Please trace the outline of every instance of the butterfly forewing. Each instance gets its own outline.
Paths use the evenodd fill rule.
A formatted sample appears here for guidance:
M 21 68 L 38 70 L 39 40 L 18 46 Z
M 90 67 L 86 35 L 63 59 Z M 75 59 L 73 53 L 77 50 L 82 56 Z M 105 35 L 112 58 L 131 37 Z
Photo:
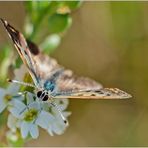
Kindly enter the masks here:
M 6 29 L 16 48 L 25 65 L 27 66 L 30 73 L 36 86 L 39 87 L 46 89 L 46 85 L 47 86 L 52 83 L 56 89 L 56 91 L 53 96 L 55 98 L 69 98 L 90 99 L 120 99 L 129 98 L 132 96 L 125 92 L 115 88 L 103 88 L 101 84 L 89 78 L 83 77 L 79 77 L 76 75 L 70 70 L 64 69 L 63 66 L 59 65 L 56 60 L 46 55 L 39 52 L 39 48 L 33 43 L 25 39 L 23 35 L 15 29 L 6 21 L 2 20 L 3 23 Z M 59 73 L 55 72 L 61 69 L 63 70 Z
M 39 87 L 39 76 L 38 76 L 35 68 L 35 64 L 32 58 L 32 55 L 30 51 L 26 41 L 23 35 L 13 27 L 9 24 L 8 23 L 8 22 L 2 19 L 0 20 L 3 22 L 4 26 L 6 29 L 10 38 L 11 38 L 23 62 L 27 67 L 32 78 L 36 86 Z

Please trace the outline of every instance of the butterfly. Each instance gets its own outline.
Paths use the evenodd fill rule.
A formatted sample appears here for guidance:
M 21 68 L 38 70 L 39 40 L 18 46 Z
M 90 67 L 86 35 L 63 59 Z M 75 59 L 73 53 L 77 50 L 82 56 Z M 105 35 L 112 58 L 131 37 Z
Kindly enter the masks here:
M 101 84 L 89 78 L 85 77 L 80 77 L 74 74 L 71 70 L 67 69 L 66 69 L 62 66 L 58 64 L 56 60 L 41 52 L 37 45 L 30 41 L 26 39 L 25 38 L 22 33 L 21 33 L 13 27 L 5 20 L 1 19 L 2 22 L 4 26 L 7 31 L 9 36 L 12 40 L 23 62 L 26 66 L 33 80 L 34 84 L 35 85 L 24 83 L 25 82 L 20 82 L 16 80 L 9 80 L 12 82 L 30 86 L 35 87 L 37 97 L 41 100 L 43 101 L 47 101 L 51 99 L 62 98 L 88 99 L 124 99 L 129 98 L 132 96 L 131 95 L 117 88 L 103 88 Z

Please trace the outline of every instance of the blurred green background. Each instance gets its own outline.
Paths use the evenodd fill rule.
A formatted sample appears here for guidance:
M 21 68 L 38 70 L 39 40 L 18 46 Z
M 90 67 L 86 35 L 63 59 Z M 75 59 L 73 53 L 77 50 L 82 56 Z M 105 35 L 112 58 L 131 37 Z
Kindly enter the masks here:
M 71 27 L 63 38 L 59 47 L 50 55 L 56 58 L 58 62 L 68 68 L 72 69 L 76 74 L 90 77 L 102 83 L 106 87 L 117 87 L 126 91 L 132 94 L 134 98 L 127 100 L 70 100 L 70 104 L 68 110 L 72 111 L 72 115 L 70 117 L 70 126 L 62 136 L 58 136 L 50 137 L 46 132 L 42 131 L 39 138 L 37 140 L 33 140 L 27 143 L 26 146 L 148 146 L 148 78 L 148 28 L 148 2 L 83 2 L 82 6 L 76 11 L 72 13 L 73 22 Z M 23 2 L 0 2 L 0 17 L 4 18 L 10 22 L 14 27 L 21 31 L 23 28 L 24 20 L 26 13 Z M 6 42 L 11 45 L 11 44 L 3 27 L 1 24 L 0 31 L 0 42 L 1 44 Z

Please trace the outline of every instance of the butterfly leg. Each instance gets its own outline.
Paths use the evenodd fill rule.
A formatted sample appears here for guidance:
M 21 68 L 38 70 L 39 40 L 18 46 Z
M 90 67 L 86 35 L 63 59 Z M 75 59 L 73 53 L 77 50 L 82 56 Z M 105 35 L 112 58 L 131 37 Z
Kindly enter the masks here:
M 60 108 L 59 107 L 55 102 L 53 98 L 51 98 L 49 104 L 56 109 L 59 113 L 62 119 L 66 126 L 68 126 L 68 121 L 67 120 L 62 113 Z

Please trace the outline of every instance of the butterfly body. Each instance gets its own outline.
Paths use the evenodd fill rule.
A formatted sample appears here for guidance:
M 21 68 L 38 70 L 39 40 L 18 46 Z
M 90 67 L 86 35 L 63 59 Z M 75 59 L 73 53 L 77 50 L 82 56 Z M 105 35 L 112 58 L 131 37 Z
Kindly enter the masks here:
M 44 87 L 47 91 L 48 90 L 52 92 L 55 88 L 55 83 L 51 81 L 47 81 L 44 83 Z
M 6 21 L 2 19 L 1 20 L 4 25 L 18 52 L 21 58 L 28 69 L 29 72 L 37 89 L 36 93 L 37 97 L 43 101 L 46 101 L 53 98 L 55 99 L 58 98 L 65 98 L 86 99 L 124 99 L 129 98 L 132 96 L 131 95 L 119 89 L 113 88 L 103 88 L 101 84 L 89 78 L 83 77 L 79 77 L 76 75 L 70 70 L 63 68 L 63 66 L 59 65 L 56 60 L 46 55 L 42 54 L 37 46 L 33 43 L 25 39 L 25 37 L 18 31 L 14 28 Z

